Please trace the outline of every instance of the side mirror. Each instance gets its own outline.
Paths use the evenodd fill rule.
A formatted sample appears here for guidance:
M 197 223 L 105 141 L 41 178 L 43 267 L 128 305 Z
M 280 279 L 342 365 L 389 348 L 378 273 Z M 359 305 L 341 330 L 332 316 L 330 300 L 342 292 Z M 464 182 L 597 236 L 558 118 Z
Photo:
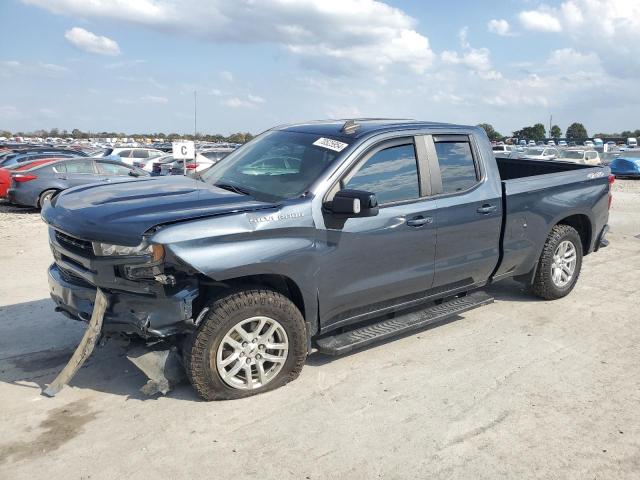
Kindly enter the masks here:
M 138 177 L 141 175 L 133 170 L 130 170 L 128 174 L 130 176 L 134 177 Z
M 374 193 L 358 190 L 352 190 L 347 189 L 338 191 L 335 195 L 329 209 L 335 214 L 340 215 L 344 215 L 348 217 L 369 217 L 377 215 L 379 210 L 377 199 Z

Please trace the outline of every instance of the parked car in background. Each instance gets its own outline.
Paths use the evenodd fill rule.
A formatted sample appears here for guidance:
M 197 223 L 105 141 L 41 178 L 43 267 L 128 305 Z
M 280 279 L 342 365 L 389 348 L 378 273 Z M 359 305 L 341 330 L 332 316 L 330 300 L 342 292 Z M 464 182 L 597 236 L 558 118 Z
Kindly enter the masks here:
M 593 148 L 595 145 L 593 141 L 589 140 L 588 140 L 584 142 L 584 146 L 587 147 Z
M 536 142 L 534 140 L 530 140 L 528 143 L 528 146 L 536 146 Z
M 550 140 L 547 142 L 547 146 L 556 146 L 556 144 L 554 140 Z
M 117 182 L 149 176 L 146 172 L 115 160 L 100 158 L 78 158 L 80 159 L 61 160 L 16 172 L 10 173 L 10 183 L 7 195 L 8 200 L 12 203 L 25 206 L 42 207 L 46 201 L 51 199 L 62 191 L 74 187 L 94 183 L 102 183 Z
M 565 140 L 562 140 L 558 141 L 558 146 L 561 147 L 566 147 L 568 146 L 566 141 Z
M 117 156 L 120 157 L 121 161 L 128 165 L 133 166 L 135 161 L 140 161 L 165 155 L 165 153 L 159 150 L 155 149 L 140 147 L 118 147 L 114 148 L 105 149 L 103 156 L 112 158 Z
M 502 154 L 502 155 L 506 156 L 516 149 L 517 148 L 513 145 L 506 145 L 502 144 L 504 145 L 496 145 L 492 147 L 492 149 L 494 153 L 494 155 L 498 155 Z
M 560 150 L 558 157 L 557 155 L 557 160 L 568 161 L 576 163 L 586 164 L 591 165 L 600 165 L 601 163 L 600 157 L 598 152 L 594 150 L 574 149 Z
M 521 158 L 536 160 L 551 160 L 557 157 L 559 152 L 556 148 L 552 148 L 546 147 L 547 148 L 539 147 L 526 149 L 520 157 Z
M 208 150 L 204 150 L 196 153 L 196 159 L 193 161 L 186 160 L 186 167 L 187 175 L 194 176 L 208 169 L 212 166 L 216 164 L 230 153 L 236 149 L 234 148 L 230 148 L 217 148 Z M 184 175 L 185 161 L 179 160 L 174 162 L 171 166 L 170 175 Z
M 602 148 L 604 144 L 604 142 L 603 140 L 599 138 L 595 138 L 593 141 L 594 145 L 594 147 L 599 148 L 597 147 Z
M 0 159 L 0 167 L 6 167 L 33 160 L 49 158 L 62 158 L 85 157 L 88 155 L 84 152 L 80 151 L 56 149 L 28 149 L 30 150 L 14 152 L 6 155 Z
M 636 148 L 638 147 L 638 143 L 636 138 L 632 137 L 628 137 L 630 138 L 627 138 L 626 145 L 629 148 Z
M 617 157 L 612 160 L 609 164 L 612 174 L 619 178 L 640 178 L 640 151 L 627 151 L 622 153 Z
M 60 160 L 55 158 L 48 158 L 46 159 L 42 159 L 25 162 L 6 167 L 0 167 L 0 198 L 6 198 L 11 181 L 11 173 L 18 172 Z

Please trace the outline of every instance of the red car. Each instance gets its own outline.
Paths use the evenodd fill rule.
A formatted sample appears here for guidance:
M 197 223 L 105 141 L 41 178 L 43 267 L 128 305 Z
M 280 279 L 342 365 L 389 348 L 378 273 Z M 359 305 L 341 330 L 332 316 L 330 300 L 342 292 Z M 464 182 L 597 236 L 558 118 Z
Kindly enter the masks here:
M 59 158 L 48 158 L 46 159 L 40 159 L 29 162 L 22 163 L 12 167 L 0 168 L 0 198 L 6 198 L 8 189 L 9 189 L 11 182 L 11 173 L 15 172 L 22 171 L 55 161 L 60 160 Z

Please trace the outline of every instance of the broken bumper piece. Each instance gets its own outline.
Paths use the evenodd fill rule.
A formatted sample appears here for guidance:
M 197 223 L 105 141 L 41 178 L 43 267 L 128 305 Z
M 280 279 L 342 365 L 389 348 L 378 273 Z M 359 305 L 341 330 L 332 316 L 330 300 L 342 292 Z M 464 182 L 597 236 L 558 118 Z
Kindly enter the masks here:
M 161 338 L 190 331 L 193 327 L 193 322 L 188 322 L 192 317 L 192 304 L 198 294 L 198 289 L 194 284 L 180 288 L 175 288 L 172 294 L 162 297 L 131 293 L 113 290 L 104 292 L 108 305 L 106 309 L 102 328 L 104 333 L 120 333 L 135 334 L 145 338 Z M 51 297 L 56 304 L 56 310 L 64 313 L 71 318 L 88 322 L 93 312 L 97 288 L 85 284 L 74 283 L 72 279 L 66 278 L 54 263 L 49 269 L 48 276 Z

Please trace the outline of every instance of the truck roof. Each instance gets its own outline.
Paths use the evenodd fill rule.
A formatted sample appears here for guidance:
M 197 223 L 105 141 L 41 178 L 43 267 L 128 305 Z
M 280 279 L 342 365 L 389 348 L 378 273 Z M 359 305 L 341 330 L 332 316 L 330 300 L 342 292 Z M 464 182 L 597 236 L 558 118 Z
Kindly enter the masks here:
M 283 125 L 273 128 L 276 130 L 316 134 L 326 136 L 349 138 L 360 138 L 374 134 L 400 130 L 430 128 L 439 128 L 474 129 L 478 127 L 408 119 L 378 118 L 354 118 L 352 119 L 343 119 L 319 120 L 301 123 Z

